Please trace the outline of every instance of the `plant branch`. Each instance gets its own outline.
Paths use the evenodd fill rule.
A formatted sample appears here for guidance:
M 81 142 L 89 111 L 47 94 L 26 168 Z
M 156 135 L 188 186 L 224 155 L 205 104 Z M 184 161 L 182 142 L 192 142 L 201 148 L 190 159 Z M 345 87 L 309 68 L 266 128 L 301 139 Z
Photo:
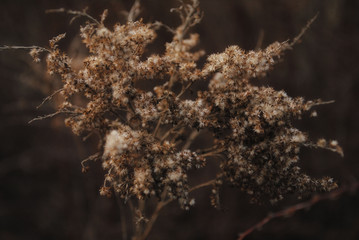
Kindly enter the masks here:
M 136 238 L 136 240 L 145 240 L 149 234 L 153 227 L 153 226 L 159 215 L 161 210 L 167 205 L 174 200 L 172 199 L 168 199 L 166 200 L 160 201 L 157 205 L 150 219 L 147 223 L 147 224 L 143 233 L 140 237 Z M 190 189 L 189 192 L 191 192 L 197 190 L 197 189 L 212 185 L 216 182 L 215 181 L 214 179 L 209 181 L 195 186 Z
M 306 26 L 302 28 L 300 33 L 296 36 L 290 44 L 291 47 L 299 42 L 299 41 L 305 33 L 310 27 L 312 24 L 317 18 L 319 14 L 319 11 L 316 15 L 307 22 Z
M 28 122 L 30 124 L 35 121 L 41 120 L 53 117 L 61 113 L 76 113 L 72 111 L 57 111 L 57 112 L 50 114 L 42 116 L 39 116 L 33 119 Z
M 43 100 L 36 108 L 38 109 L 46 102 L 52 99 L 54 95 L 55 95 L 63 90 L 65 88 L 60 88 L 62 89 L 59 89 L 54 92 L 50 95 L 43 99 Z
M 189 192 L 195 191 L 196 190 L 200 188 L 206 187 L 214 184 L 216 180 L 214 179 L 211 180 L 206 182 L 195 186 L 190 189 Z
M 37 49 L 41 51 L 51 52 L 49 51 L 51 50 L 42 47 L 36 46 L 11 46 L 5 45 L 0 47 L 0 51 L 5 50 L 10 50 L 14 49 L 12 50 L 24 49 L 28 50 L 29 49 Z
M 300 210 L 307 209 L 311 207 L 317 203 L 326 200 L 333 200 L 347 192 L 353 192 L 357 191 L 359 187 L 359 183 L 355 183 L 350 186 L 345 186 L 333 191 L 326 194 L 320 195 L 315 195 L 314 197 L 307 201 L 296 204 L 285 209 L 277 212 L 268 214 L 268 216 L 264 218 L 256 224 L 246 230 L 240 234 L 238 240 L 242 240 L 254 231 L 260 229 L 266 224 L 270 221 L 277 218 L 293 215 L 296 212 Z
M 63 8 L 58 8 L 60 9 L 49 9 L 44 12 L 47 13 L 66 13 L 72 15 L 76 15 L 70 20 L 70 24 L 76 19 L 81 16 L 89 18 L 91 20 L 97 24 L 100 25 L 101 23 L 90 15 L 88 14 L 87 13 L 87 8 L 86 8 L 81 11 L 67 10 Z

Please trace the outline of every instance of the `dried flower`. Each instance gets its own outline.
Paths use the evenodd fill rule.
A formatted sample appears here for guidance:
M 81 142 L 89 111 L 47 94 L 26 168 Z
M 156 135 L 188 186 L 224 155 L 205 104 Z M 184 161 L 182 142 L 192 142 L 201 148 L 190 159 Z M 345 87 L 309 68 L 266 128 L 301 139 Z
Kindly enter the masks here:
M 337 142 L 321 139 L 314 144 L 308 135 L 293 126 L 292 120 L 297 119 L 317 105 L 324 104 L 320 101 L 306 101 L 300 97 L 292 98 L 284 92 L 268 87 L 259 87 L 252 84 L 251 79 L 264 77 L 286 50 L 291 49 L 294 42 L 275 42 L 264 49 L 246 51 L 237 46 L 229 46 L 221 53 L 209 55 L 203 68 L 198 68 L 196 62 L 204 55 L 204 51 L 191 51 L 199 42 L 199 34 L 188 34 L 189 28 L 198 23 L 202 15 L 198 8 L 198 1 L 192 0 L 190 4 L 184 4 L 176 10 L 181 16 L 182 24 L 175 29 L 168 28 L 173 34 L 173 39 L 165 45 L 164 53 L 151 55 L 144 59 L 143 54 L 148 46 L 156 37 L 156 27 L 165 25 L 160 23 L 154 24 L 134 20 L 135 12 L 129 13 L 129 21 L 124 24 L 117 24 L 111 29 L 103 25 L 107 12 L 102 15 L 101 20 L 82 25 L 80 35 L 90 54 L 84 61 L 82 69 L 76 71 L 71 65 L 71 59 L 58 48 L 57 44 L 66 34 L 61 34 L 51 40 L 47 63 L 49 74 L 59 74 L 63 82 L 62 94 L 64 101 L 58 111 L 69 113 L 65 123 L 78 135 L 95 132 L 100 136 L 100 152 L 103 168 L 107 171 L 104 184 L 100 191 L 101 195 L 109 195 L 111 188 L 124 199 L 137 198 L 142 200 L 156 195 L 159 199 L 176 199 L 183 208 L 188 209 L 195 201 L 189 198 L 190 186 L 188 179 L 188 170 L 203 167 L 208 157 L 214 157 L 218 160 L 220 169 L 215 178 L 212 203 L 218 204 L 218 189 L 224 184 L 230 184 L 249 194 L 254 202 L 269 197 L 272 203 L 282 199 L 288 194 L 293 193 L 300 195 L 315 191 L 329 191 L 337 186 L 331 178 L 313 179 L 301 172 L 298 165 L 300 148 L 305 147 L 320 147 L 343 154 Z M 203 129 L 212 134 L 214 139 L 212 148 L 193 151 L 189 148 L 198 131 Z M 195 82 L 209 78 L 208 90 L 199 91 L 195 99 L 186 99 L 182 96 Z M 143 91 L 137 85 L 143 80 L 154 82 L 153 91 Z M 84 98 L 84 104 L 79 106 L 72 100 L 75 95 Z M 37 62 L 39 50 L 34 48 L 29 52 Z M 312 116 L 318 115 L 313 111 Z

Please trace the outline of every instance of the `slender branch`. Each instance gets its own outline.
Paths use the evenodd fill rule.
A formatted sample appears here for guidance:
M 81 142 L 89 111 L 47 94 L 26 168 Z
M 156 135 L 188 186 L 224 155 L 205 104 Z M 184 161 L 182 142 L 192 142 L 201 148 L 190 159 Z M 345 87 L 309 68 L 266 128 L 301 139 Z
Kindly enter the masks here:
M 125 211 L 126 207 L 122 205 L 121 199 L 118 193 L 115 194 L 116 201 L 119 207 L 120 212 L 121 230 L 122 234 L 122 238 L 123 240 L 127 240 L 128 232 L 127 234 L 127 229 L 126 218 Z
M 169 142 L 173 143 L 176 143 L 177 138 L 181 135 L 183 135 L 183 134 L 185 130 L 185 126 L 179 126 L 179 129 L 172 132 L 175 134 L 172 136 L 171 137 L 171 141 Z M 181 142 L 183 141 L 182 139 L 177 142 Z
M 153 227 L 154 224 L 158 217 L 161 210 L 167 205 L 174 200 L 172 199 L 168 199 L 164 201 L 160 201 L 157 205 L 156 208 L 153 213 L 149 221 L 148 221 L 144 231 L 142 235 L 135 239 L 138 240 L 145 240 L 148 236 Z M 197 190 L 197 189 L 212 185 L 216 182 L 215 181 L 214 179 L 209 181 L 195 186 L 190 189 L 189 192 L 191 192 Z M 165 190 L 164 193 L 166 192 Z
M 85 166 L 85 163 L 89 161 L 96 160 L 99 158 L 100 154 L 100 152 L 98 152 L 94 154 L 81 161 L 82 170 L 83 172 L 87 172 L 88 168 L 88 166 Z
M 178 94 L 177 98 L 179 98 L 184 94 L 187 89 L 191 87 L 194 82 L 192 80 L 186 87 L 182 88 L 181 92 Z
M 200 188 L 206 187 L 214 184 L 216 180 L 214 179 L 211 180 L 206 182 L 195 186 L 190 189 L 189 192 L 195 191 L 196 190 Z
M 182 23 L 177 29 L 176 32 L 176 38 L 181 42 L 184 37 L 190 28 L 199 23 L 201 20 L 203 16 L 198 7 L 199 5 L 199 1 L 197 0 L 192 0 L 192 4 L 184 4 L 178 8 L 175 8 L 170 10 L 171 12 L 175 11 L 179 13 Z
M 42 116 L 39 116 L 33 119 L 28 122 L 30 124 L 35 121 L 41 120 L 53 117 L 61 113 L 75 113 L 72 111 L 57 111 L 57 112 L 50 114 Z
M 76 15 L 70 20 L 70 24 L 76 19 L 81 16 L 89 18 L 91 20 L 99 25 L 101 24 L 101 23 L 86 12 L 87 10 L 87 8 L 86 8 L 81 11 L 67 10 L 63 8 L 58 8 L 60 9 L 49 9 L 44 12 L 47 13 L 66 13 L 72 15 Z
M 182 133 L 182 130 L 179 130 L 184 127 L 182 123 L 184 122 L 182 121 L 180 121 L 177 125 L 171 128 L 161 137 L 160 142 L 162 143 L 170 134 L 174 133 L 178 130 L 179 133 Z M 175 139 L 175 136 L 172 138 Z
M 160 212 L 164 206 L 165 207 L 168 204 L 174 200 L 170 199 L 167 199 L 169 200 L 159 202 L 157 205 L 156 209 L 155 209 L 153 214 L 152 214 L 151 218 L 148 222 L 142 235 L 138 237 L 139 238 L 135 240 L 145 240 L 148 236 L 152 229 L 154 224 L 158 217 Z
M 324 101 L 318 100 L 320 101 L 314 102 L 310 105 L 313 106 L 317 106 L 322 105 L 331 104 L 335 102 L 335 100 Z
M 130 209 L 131 216 L 130 216 L 132 220 L 131 223 L 133 234 L 134 236 L 136 231 L 135 220 L 134 222 L 135 216 L 135 208 L 133 202 L 132 198 L 131 200 L 130 198 L 128 201 Z
M 316 20 L 319 14 L 319 11 L 313 18 L 309 20 L 305 27 L 302 28 L 300 33 L 296 36 L 290 44 L 291 47 L 296 44 L 298 43 L 301 38 L 310 27 L 312 23 Z
M 240 234 L 238 240 L 242 240 L 247 236 L 253 232 L 253 231 L 261 229 L 263 226 L 273 219 L 282 217 L 289 216 L 300 210 L 307 209 L 311 207 L 317 203 L 324 200 L 332 200 L 338 197 L 347 192 L 352 192 L 357 191 L 359 187 L 359 183 L 355 183 L 350 186 L 345 186 L 333 191 L 326 194 L 320 195 L 316 195 L 311 199 L 307 201 L 291 206 L 283 210 L 273 213 L 268 214 L 268 216 L 264 218 L 256 224 L 251 227 Z
M 156 137 L 158 131 L 164 117 L 163 116 L 162 114 L 160 118 L 158 121 L 155 129 L 153 133 L 153 136 Z
M 25 50 L 32 49 L 37 49 L 43 51 L 50 52 L 50 50 L 42 47 L 36 46 L 11 46 L 5 45 L 0 47 L 0 51 L 5 50 L 10 50 L 15 49 L 13 50 L 23 49 L 27 49 Z
M 135 21 L 135 20 L 138 16 L 140 13 L 140 0 L 135 0 L 135 2 L 128 13 L 127 20 L 129 22 Z
M 55 95 L 63 90 L 65 88 L 60 88 L 62 89 L 59 89 L 54 92 L 50 95 L 43 99 L 43 100 L 36 108 L 38 109 L 46 102 L 52 99 L 54 95 Z
M 259 34 L 255 48 L 255 50 L 259 50 L 261 47 L 263 43 L 264 37 L 264 30 L 262 29 L 260 29 Z
M 194 130 L 187 139 L 185 143 L 182 148 L 182 150 L 188 149 L 199 134 L 200 132 L 196 130 Z
M 222 148 L 218 148 L 220 149 L 215 149 L 212 151 L 200 154 L 199 156 L 204 157 L 212 156 L 216 155 L 220 155 L 218 154 L 224 151 L 224 149 Z
M 155 21 L 153 24 L 154 28 L 156 29 L 162 27 L 163 27 L 169 32 L 173 34 L 174 34 L 176 33 L 174 29 L 163 23 L 159 21 Z
M 147 222 L 147 219 L 145 217 L 145 211 L 144 213 L 146 206 L 146 200 L 144 199 L 139 199 L 138 202 L 138 209 L 136 209 L 137 217 L 136 222 L 135 220 L 136 228 L 136 233 L 135 235 L 141 236 L 141 235 L 143 231 L 143 222 Z

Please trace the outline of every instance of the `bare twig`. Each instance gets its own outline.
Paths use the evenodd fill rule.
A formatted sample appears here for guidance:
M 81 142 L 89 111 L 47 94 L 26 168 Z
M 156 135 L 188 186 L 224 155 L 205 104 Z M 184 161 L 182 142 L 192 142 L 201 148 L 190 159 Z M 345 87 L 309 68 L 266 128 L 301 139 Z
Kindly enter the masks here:
M 145 240 L 148 236 L 151 231 L 154 224 L 158 217 L 160 212 L 163 208 L 165 206 L 173 200 L 171 199 L 166 200 L 168 201 L 162 201 L 158 203 L 156 208 L 150 219 L 146 225 L 145 229 L 142 235 L 137 238 L 136 240 Z
M 26 50 L 31 49 L 37 49 L 41 51 L 51 52 L 49 51 L 51 50 L 42 47 L 36 46 L 11 46 L 5 45 L 0 47 L 0 51 L 5 50 L 17 50 L 22 49 Z
M 211 180 L 206 182 L 195 186 L 190 189 L 189 192 L 191 192 L 200 188 L 206 187 L 211 185 L 215 184 L 215 179 L 213 179 Z
M 290 44 L 291 47 L 296 44 L 298 43 L 301 38 L 310 27 L 312 23 L 316 20 L 319 14 L 319 11 L 315 16 L 308 21 L 305 27 L 303 27 L 301 31 L 293 40 Z
M 160 118 L 157 123 L 157 124 L 153 133 L 153 136 L 156 137 L 158 131 L 164 117 L 162 114 Z
M 55 95 L 63 90 L 63 88 L 62 88 L 60 89 L 59 89 L 54 92 L 50 95 L 43 99 L 43 101 L 36 107 L 37 109 L 41 107 L 44 103 L 52 99 L 54 95 Z
M 117 204 L 119 208 L 120 216 L 121 232 L 122 238 L 123 240 L 127 240 L 128 239 L 127 235 L 128 236 L 126 220 L 126 212 L 125 212 L 128 207 L 124 206 L 124 204 L 121 200 L 121 196 L 120 198 L 119 193 L 115 192 L 115 197 Z
M 161 210 L 167 205 L 174 200 L 173 199 L 169 199 L 165 200 L 159 201 L 151 217 L 147 223 L 144 231 L 142 235 L 137 238 L 136 240 L 145 240 L 149 234 L 152 229 L 153 226 L 158 217 Z M 200 188 L 212 185 L 215 183 L 215 180 L 210 180 L 210 181 L 203 183 L 193 187 L 188 191 L 191 192 Z M 162 194 L 162 199 L 164 199 L 165 194 Z M 166 193 L 166 191 L 163 192 Z
M 359 189 L 359 183 L 355 183 L 350 186 L 345 186 L 333 191 L 326 194 L 320 195 L 316 195 L 311 199 L 307 201 L 291 206 L 285 209 L 275 213 L 271 213 L 256 224 L 251 227 L 240 234 L 238 240 L 242 240 L 247 236 L 253 232 L 253 231 L 261 229 L 263 226 L 273 219 L 282 217 L 289 216 L 300 210 L 307 209 L 311 207 L 317 203 L 321 201 L 328 200 L 333 200 L 347 192 L 353 192 Z
M 174 29 L 163 23 L 159 21 L 155 21 L 153 24 L 154 28 L 157 29 L 161 27 L 163 27 L 169 32 L 173 34 L 175 34 L 176 33 Z
M 50 114 L 42 116 L 39 116 L 33 119 L 28 122 L 30 124 L 35 121 L 41 120 L 53 117 L 59 114 L 64 113 L 75 113 L 72 111 L 57 111 L 57 112 Z
M 88 166 L 85 166 L 85 164 L 87 161 L 91 161 L 96 160 L 99 158 L 101 153 L 99 152 L 96 153 L 81 161 L 82 171 L 83 172 L 87 172 L 88 168 Z
M 199 155 L 199 156 L 204 157 L 213 156 L 218 155 L 224 151 L 224 148 L 218 148 L 220 149 L 215 149 L 212 151 L 200 154 Z
M 186 86 L 182 88 L 181 92 L 178 94 L 177 98 L 179 98 L 184 94 L 186 90 L 190 88 L 194 82 L 192 80 L 191 82 L 186 85 Z
M 321 105 L 331 104 L 335 102 L 335 100 L 323 101 L 319 100 L 319 101 L 314 102 L 310 105 L 312 106 L 316 106 Z
M 128 13 L 127 20 L 129 22 L 135 21 L 138 16 L 139 15 L 141 11 L 140 10 L 140 0 L 135 0 L 134 4 L 133 5 Z
M 264 30 L 262 29 L 260 29 L 259 34 L 255 48 L 255 50 L 259 50 L 262 46 L 262 45 L 264 38 Z
M 88 14 L 87 13 L 87 8 L 86 8 L 81 11 L 67 10 L 63 8 L 58 8 L 60 9 L 49 9 L 44 12 L 47 13 L 66 13 L 70 15 L 74 15 L 74 17 L 70 20 L 70 24 L 75 20 L 80 17 L 85 17 L 91 20 L 97 24 L 100 25 L 101 23 L 90 15 Z
M 181 42 L 183 38 L 191 27 L 192 27 L 200 22 L 203 16 L 203 14 L 199 9 L 199 1 L 197 0 L 193 0 L 191 2 L 193 3 L 189 4 L 185 4 L 182 0 L 182 4 L 180 7 L 171 9 L 170 11 L 173 12 L 177 12 L 181 18 L 182 24 L 177 28 L 176 33 L 176 38 Z
M 193 130 L 189 137 L 187 139 L 185 143 L 182 148 L 182 150 L 188 149 L 199 134 L 200 132 L 196 130 Z

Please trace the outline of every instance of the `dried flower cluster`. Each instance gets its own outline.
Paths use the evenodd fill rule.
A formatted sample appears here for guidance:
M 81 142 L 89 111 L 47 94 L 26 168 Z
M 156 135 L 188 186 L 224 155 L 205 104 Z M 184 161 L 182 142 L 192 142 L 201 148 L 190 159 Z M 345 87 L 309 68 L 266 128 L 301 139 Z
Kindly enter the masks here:
M 104 25 L 106 10 L 100 21 L 89 22 L 81 28 L 81 37 L 90 53 L 83 63 L 82 69 L 76 71 L 71 65 L 71 59 L 57 47 L 57 42 L 66 35 L 61 35 L 51 40 L 47 63 L 49 74 L 59 74 L 63 82 L 63 87 L 60 92 L 64 99 L 57 112 L 68 113 L 66 124 L 78 135 L 96 133 L 100 136 L 100 151 L 97 155 L 102 161 L 102 166 L 107 171 L 101 193 L 108 196 L 113 189 L 124 199 L 135 197 L 143 199 L 155 196 L 161 199 L 177 199 L 182 207 L 186 209 L 195 202 L 189 198 L 188 170 L 203 167 L 209 157 L 219 160 L 220 169 L 213 183 L 213 204 L 217 204 L 218 190 L 223 183 L 237 187 L 251 195 L 254 202 L 268 196 L 274 203 L 290 193 L 302 194 L 314 191 L 329 191 L 337 186 L 331 178 L 313 179 L 301 172 L 298 164 L 300 147 L 315 147 L 324 148 L 343 154 L 336 141 L 328 141 L 321 139 L 317 142 L 311 141 L 307 134 L 293 127 L 292 121 L 323 102 L 319 100 L 306 102 L 303 98 L 291 98 L 283 91 L 277 91 L 269 87 L 258 87 L 251 84 L 250 79 L 264 77 L 285 51 L 294 45 L 289 42 L 276 42 L 261 50 L 245 51 L 237 46 L 230 46 L 221 53 L 209 55 L 203 68 L 198 68 L 196 62 L 204 55 L 203 51 L 191 51 L 199 42 L 199 34 L 188 34 L 189 28 L 198 23 L 202 17 L 196 0 L 175 9 L 180 15 L 183 24 L 174 29 L 166 26 L 173 34 L 172 42 L 166 44 L 164 53 L 151 55 L 145 58 L 143 54 L 148 46 L 156 37 L 156 29 L 165 24 L 159 23 L 148 24 L 133 20 L 133 13 L 126 24 L 115 24 L 112 31 Z M 212 148 L 190 150 L 191 143 L 195 140 L 196 132 L 203 129 L 211 133 L 214 139 Z M 209 80 L 208 88 L 198 92 L 194 100 L 184 98 L 184 94 L 195 81 Z M 138 83 L 150 80 L 154 86 L 153 91 L 142 91 Z M 34 48 L 30 53 L 37 62 L 40 49 Z M 84 104 L 75 104 L 74 96 L 83 98 Z

